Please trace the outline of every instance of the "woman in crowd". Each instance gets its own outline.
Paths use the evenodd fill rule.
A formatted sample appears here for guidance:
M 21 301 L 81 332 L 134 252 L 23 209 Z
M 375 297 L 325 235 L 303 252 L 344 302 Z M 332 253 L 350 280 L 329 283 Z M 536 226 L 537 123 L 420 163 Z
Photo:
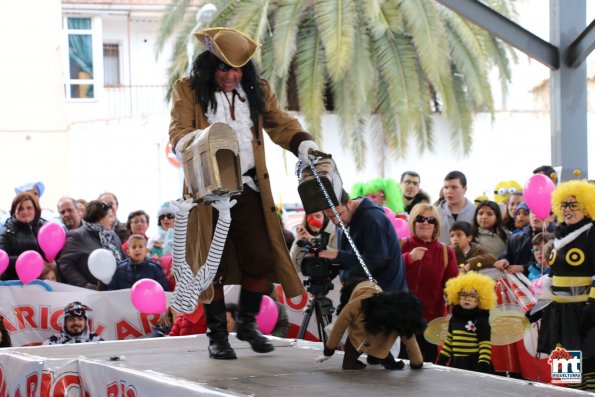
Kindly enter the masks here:
M 150 256 L 153 258 L 159 258 L 165 255 L 171 255 L 173 249 L 172 245 L 173 241 L 173 230 L 175 223 L 176 208 L 169 202 L 165 202 L 160 208 L 158 212 L 158 234 L 152 238 L 149 244 L 150 248 Z
M 505 210 L 502 211 L 502 215 L 503 222 L 506 228 L 510 231 L 515 230 L 515 225 L 516 209 L 524 200 L 522 195 L 522 191 L 516 191 L 511 193 L 507 200 L 502 204 L 505 204 Z
M 88 257 L 95 249 L 104 248 L 113 254 L 117 262 L 125 259 L 125 254 L 122 248 L 120 240 L 112 229 L 115 217 L 111 205 L 102 201 L 94 200 L 89 202 L 86 208 L 85 224 L 81 227 L 73 230 L 68 234 L 66 243 L 58 261 L 61 274 L 64 282 L 81 287 L 93 289 L 100 287 L 99 281 L 91 274 L 88 265 Z
M 131 212 L 128 216 L 126 227 L 131 235 L 138 234 L 144 236 L 148 242 L 148 236 L 147 238 L 146 233 L 149 227 L 149 215 L 145 211 L 141 210 Z M 128 248 L 128 241 L 124 241 L 122 246 L 124 251 L 126 252 Z
M 503 224 L 499 205 L 493 201 L 485 200 L 478 205 L 476 209 L 473 224 L 473 231 L 475 239 L 479 244 L 488 250 L 488 252 L 498 257 L 504 253 L 506 249 L 506 245 L 510 234 L 505 228 Z
M 13 199 L 10 211 L 10 218 L 7 220 L 0 236 L 0 249 L 4 250 L 9 256 L 9 264 L 4 273 L 0 275 L 0 278 L 4 280 L 17 280 L 16 263 L 18 256 L 25 251 L 32 250 L 37 252 L 44 256 L 37 239 L 38 233 L 42 225 L 47 222 L 41 218 L 41 209 L 37 197 L 30 192 L 21 192 Z
M 549 354 L 559 346 L 567 350 L 582 350 L 582 382 L 576 386 L 583 390 L 595 391 L 595 234 L 593 218 L 595 214 L 595 185 L 586 181 L 570 181 L 558 184 L 552 195 L 553 210 L 559 221 L 554 233 L 554 249 L 550 256 L 550 275 L 542 284 L 543 289 L 551 295 L 552 303 L 544 309 L 538 342 L 538 351 Z
M 410 291 L 422 302 L 424 319 L 429 322 L 434 319 L 445 315 L 446 304 L 443 292 L 446 282 L 459 274 L 455 253 L 450 246 L 443 244 L 439 241 L 440 225 L 440 216 L 437 208 L 430 204 L 420 203 L 411 210 L 409 221 L 412 237 L 401 240 L 401 247 L 405 265 L 407 284 Z M 437 357 L 437 346 L 430 343 L 421 334 L 416 337 L 425 361 L 434 362 Z

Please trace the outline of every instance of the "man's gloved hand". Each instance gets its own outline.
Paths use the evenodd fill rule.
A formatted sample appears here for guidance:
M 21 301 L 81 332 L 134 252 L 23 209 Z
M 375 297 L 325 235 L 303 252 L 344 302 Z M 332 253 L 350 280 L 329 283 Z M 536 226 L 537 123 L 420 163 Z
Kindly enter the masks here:
M 299 160 L 306 162 L 309 156 L 311 160 L 314 160 L 315 156 L 310 154 L 309 151 L 310 149 L 315 150 L 319 150 L 319 148 L 317 144 L 312 140 L 306 140 L 301 142 L 298 148 L 298 156 Z
M 194 208 L 197 204 L 191 199 L 182 200 L 184 199 L 177 199 L 179 200 L 174 200 L 170 202 L 174 208 L 177 208 L 179 213 L 184 214 L 188 214 L 192 208 Z
M 212 202 L 212 206 L 219 211 L 219 216 L 222 220 L 231 221 L 230 209 L 237 203 L 236 199 L 232 200 L 228 197 L 225 197 L 220 200 Z

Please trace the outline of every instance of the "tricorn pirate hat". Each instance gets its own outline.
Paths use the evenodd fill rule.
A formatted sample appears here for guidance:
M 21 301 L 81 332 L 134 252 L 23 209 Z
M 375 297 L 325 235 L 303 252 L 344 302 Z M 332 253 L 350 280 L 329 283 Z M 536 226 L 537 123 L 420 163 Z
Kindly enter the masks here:
M 246 64 L 253 56 L 259 45 L 246 35 L 234 29 L 218 27 L 216 28 L 209 28 L 198 31 L 195 35 L 207 48 L 212 53 L 218 58 L 230 66 L 236 68 L 240 68 Z

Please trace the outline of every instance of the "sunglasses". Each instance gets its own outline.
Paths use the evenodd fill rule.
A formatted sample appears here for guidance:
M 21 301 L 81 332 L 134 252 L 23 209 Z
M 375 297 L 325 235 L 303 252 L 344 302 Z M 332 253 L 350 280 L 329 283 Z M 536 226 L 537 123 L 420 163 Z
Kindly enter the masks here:
M 170 220 L 175 218 L 175 215 L 173 214 L 164 214 L 159 216 L 159 220 L 161 220 L 166 219 L 164 218 L 170 219 Z
M 475 299 L 479 299 L 479 295 L 477 293 L 467 292 L 459 292 L 458 294 L 459 298 L 466 298 Z
M 561 202 L 560 204 L 560 208 L 562 211 L 566 209 L 569 209 L 573 211 L 576 211 L 580 209 L 580 205 L 579 202 L 575 201 L 573 202 Z
M 433 225 L 437 224 L 437 219 L 434 217 L 427 217 L 419 215 L 417 217 L 416 215 L 415 222 L 418 223 L 422 223 L 426 222 L 429 224 Z

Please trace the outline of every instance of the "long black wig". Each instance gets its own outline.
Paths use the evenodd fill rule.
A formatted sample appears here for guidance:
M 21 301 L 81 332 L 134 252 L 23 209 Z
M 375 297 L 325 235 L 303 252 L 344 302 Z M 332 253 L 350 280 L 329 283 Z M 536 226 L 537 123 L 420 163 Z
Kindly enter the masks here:
M 219 90 L 215 78 L 215 73 L 218 66 L 222 61 L 209 51 L 204 51 L 195 58 L 190 75 L 191 85 L 198 101 L 204 111 L 208 111 L 212 106 L 213 110 L 217 110 L 217 103 L 215 97 L 215 92 Z M 247 96 L 251 111 L 252 118 L 254 119 L 256 115 L 264 113 L 264 100 L 259 77 L 253 62 L 251 60 L 241 68 L 243 75 L 241 81 L 241 85 Z

